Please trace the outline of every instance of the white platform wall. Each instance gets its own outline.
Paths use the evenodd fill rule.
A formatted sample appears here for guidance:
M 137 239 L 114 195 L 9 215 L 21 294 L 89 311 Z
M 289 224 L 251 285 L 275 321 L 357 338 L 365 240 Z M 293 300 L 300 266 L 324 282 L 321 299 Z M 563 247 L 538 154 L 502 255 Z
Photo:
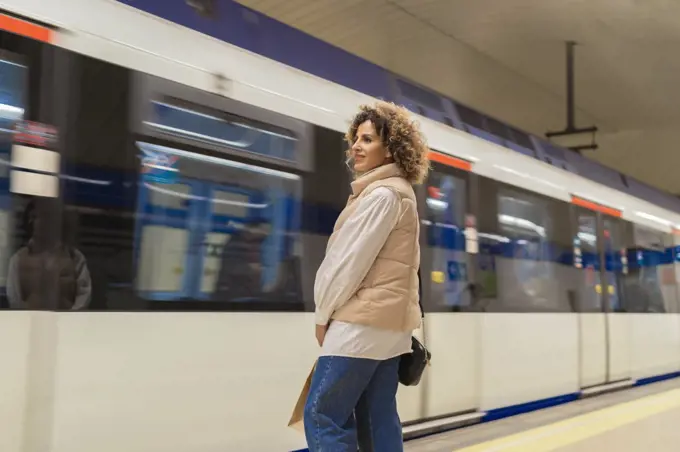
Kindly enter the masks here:
M 24 424 L 26 413 L 30 343 L 31 314 L 27 312 L 3 312 L 0 316 L 0 356 L 2 356 L 2 364 L 0 372 L 0 451 L 7 452 L 22 452 Z

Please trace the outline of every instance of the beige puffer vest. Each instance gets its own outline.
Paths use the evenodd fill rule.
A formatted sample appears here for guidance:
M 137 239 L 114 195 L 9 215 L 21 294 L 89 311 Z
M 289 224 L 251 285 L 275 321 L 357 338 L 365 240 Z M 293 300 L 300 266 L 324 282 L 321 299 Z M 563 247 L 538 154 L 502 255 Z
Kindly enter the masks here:
M 357 207 L 357 201 L 379 187 L 386 187 L 398 195 L 401 201 L 398 221 L 355 295 L 332 315 L 333 319 L 350 323 L 361 324 L 383 329 L 401 331 L 412 331 L 420 326 L 421 317 L 418 299 L 418 271 L 420 260 L 419 235 L 419 221 L 415 194 L 411 185 L 401 174 L 396 164 L 387 164 L 363 175 L 351 184 L 353 193 L 335 224 L 334 231 L 329 240 L 328 247 L 332 244 L 336 234 Z

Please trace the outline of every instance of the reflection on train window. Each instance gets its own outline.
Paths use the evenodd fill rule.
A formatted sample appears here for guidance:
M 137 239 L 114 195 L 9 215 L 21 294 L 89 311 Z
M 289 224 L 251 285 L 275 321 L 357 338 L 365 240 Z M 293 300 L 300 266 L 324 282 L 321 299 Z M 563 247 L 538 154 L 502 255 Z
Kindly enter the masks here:
M 203 107 L 199 108 L 194 106 L 187 108 L 182 101 L 165 102 L 151 101 L 154 120 L 146 123 L 151 127 L 174 137 L 185 138 L 205 144 L 209 144 L 241 150 L 291 162 L 298 162 L 298 157 L 296 153 L 296 137 L 292 132 L 272 125 L 257 123 L 251 120 L 222 112 L 213 112 Z
M 633 241 L 628 248 L 627 262 L 628 268 L 624 281 L 624 289 L 626 294 L 624 307 L 627 312 L 646 312 L 651 313 L 678 312 L 678 305 L 675 272 L 673 239 L 672 235 L 636 225 L 633 228 Z
M 139 187 L 135 241 L 136 290 L 143 298 L 161 301 L 184 300 L 188 299 L 227 302 L 270 301 L 300 302 L 297 268 L 300 260 L 296 253 L 299 246 L 301 180 L 297 175 L 232 161 L 145 143 L 138 143 L 142 168 Z
M 601 266 L 598 242 L 598 225 L 596 213 L 576 208 L 577 231 L 574 240 L 574 251 L 580 254 L 580 261 L 576 266 L 576 292 L 580 301 L 579 310 L 583 312 L 603 312 L 602 296 Z
M 0 60 L 0 196 L 0 286 L 6 293 L 7 280 L 9 269 L 9 261 L 13 252 L 17 250 L 21 244 L 21 237 L 16 237 L 20 240 L 12 240 L 16 235 L 12 234 L 13 224 L 12 217 L 13 203 L 9 185 L 11 153 L 13 137 L 13 129 L 16 122 L 24 118 L 25 104 L 24 100 L 25 92 L 25 83 L 27 76 L 27 67 L 8 60 Z M 0 302 L 0 306 L 6 306 L 22 307 L 20 303 L 13 303 L 7 298 L 5 302 Z
M 623 263 L 627 263 L 627 259 L 621 259 L 625 254 L 625 229 L 627 225 L 621 220 L 608 217 L 603 217 L 603 249 L 605 261 L 606 289 L 606 295 L 609 305 L 610 312 L 620 312 L 624 310 L 625 300 L 627 296 L 624 285 L 623 279 L 628 270 Z
M 556 282 L 554 264 L 550 261 L 549 244 L 547 237 L 550 219 L 547 213 L 545 203 L 510 192 L 499 196 L 498 203 L 499 207 L 498 218 L 500 229 L 503 235 L 511 240 L 508 244 L 512 247 L 511 261 L 507 262 L 512 266 L 512 270 L 508 271 L 506 283 L 503 287 L 504 292 L 503 297 L 509 305 L 518 305 L 524 298 L 538 308 L 542 307 L 546 308 L 551 307 L 558 292 L 554 286 Z
M 468 307 L 471 302 L 471 297 L 468 287 L 468 271 L 469 259 L 465 249 L 464 226 L 463 222 L 465 210 L 466 190 L 465 180 L 435 171 L 430 174 L 427 184 L 426 215 L 425 225 L 427 233 L 428 246 L 432 255 L 430 286 L 431 291 L 430 299 L 439 300 L 449 307 Z
M 67 246 L 57 246 L 59 227 L 55 227 L 60 218 L 55 213 L 53 209 L 44 209 L 41 203 L 35 210 L 36 198 L 27 196 L 22 185 L 11 186 L 10 181 L 15 174 L 14 182 L 22 180 L 27 173 L 11 172 L 11 160 L 15 126 L 22 120 L 36 120 L 39 116 L 43 121 L 54 120 L 44 106 L 50 103 L 51 90 L 47 86 L 53 74 L 50 68 L 40 67 L 40 62 L 53 57 L 52 50 L 46 45 L 12 33 L 0 31 L 0 308 L 26 309 L 39 310 L 60 307 L 70 309 L 77 303 L 75 278 L 69 277 L 76 272 Z M 27 224 L 47 226 L 41 230 L 49 232 L 38 237 L 33 233 L 35 229 Z M 79 300 L 83 305 L 87 303 L 87 295 Z
M 564 286 L 568 275 L 570 260 L 565 216 L 568 211 L 565 204 L 518 190 L 506 188 L 500 183 L 480 177 L 480 203 L 479 240 L 480 244 L 479 265 L 480 301 L 487 311 L 571 311 L 568 292 Z

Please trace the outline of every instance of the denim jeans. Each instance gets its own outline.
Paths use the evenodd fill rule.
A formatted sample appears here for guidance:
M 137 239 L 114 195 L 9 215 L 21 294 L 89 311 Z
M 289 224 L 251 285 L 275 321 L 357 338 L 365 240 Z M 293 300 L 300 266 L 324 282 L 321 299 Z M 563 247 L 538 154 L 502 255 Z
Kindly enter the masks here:
M 323 356 L 319 359 L 313 376 L 304 414 L 305 434 L 310 452 L 403 452 L 403 441 L 401 423 L 397 412 L 396 395 L 398 384 L 398 373 L 399 357 L 383 361 L 335 356 Z

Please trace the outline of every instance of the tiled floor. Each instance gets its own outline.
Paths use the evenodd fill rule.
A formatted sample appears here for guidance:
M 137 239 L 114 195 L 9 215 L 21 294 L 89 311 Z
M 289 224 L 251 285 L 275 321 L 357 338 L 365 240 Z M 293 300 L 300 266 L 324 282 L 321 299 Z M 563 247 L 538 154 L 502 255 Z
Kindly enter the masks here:
M 596 452 L 614 450 L 618 452 L 660 452 L 680 450 L 680 379 L 630 389 L 494 422 L 466 428 L 409 442 L 405 445 L 408 452 L 480 452 L 484 451 L 503 452 L 557 451 L 562 452 Z

